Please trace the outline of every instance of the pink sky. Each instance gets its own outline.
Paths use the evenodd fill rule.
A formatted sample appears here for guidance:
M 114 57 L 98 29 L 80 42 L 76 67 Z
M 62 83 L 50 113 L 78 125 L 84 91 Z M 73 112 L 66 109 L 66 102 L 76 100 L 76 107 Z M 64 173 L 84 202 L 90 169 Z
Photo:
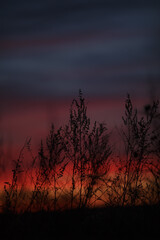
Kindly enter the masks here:
M 5 103 L 6 105 L 3 111 L 1 118 L 1 130 L 3 141 L 3 149 L 6 155 L 12 158 L 15 154 L 18 155 L 19 150 L 23 145 L 27 137 L 32 137 L 32 142 L 33 148 L 38 148 L 41 139 L 45 139 L 49 131 L 50 126 L 53 121 L 56 128 L 64 125 L 68 123 L 69 117 L 69 110 L 72 99 L 67 99 L 42 100 L 38 101 L 28 100 L 22 100 L 20 101 L 16 100 L 11 102 Z M 98 99 L 94 98 L 86 99 L 87 109 L 88 115 L 91 119 L 91 124 L 95 121 L 100 122 L 105 122 L 110 132 L 113 130 L 115 126 L 120 126 L 122 123 L 122 116 L 124 112 L 124 105 L 125 99 L 119 98 L 109 99 L 101 98 Z M 145 101 L 141 99 L 137 99 L 132 102 L 138 107 L 142 107 Z

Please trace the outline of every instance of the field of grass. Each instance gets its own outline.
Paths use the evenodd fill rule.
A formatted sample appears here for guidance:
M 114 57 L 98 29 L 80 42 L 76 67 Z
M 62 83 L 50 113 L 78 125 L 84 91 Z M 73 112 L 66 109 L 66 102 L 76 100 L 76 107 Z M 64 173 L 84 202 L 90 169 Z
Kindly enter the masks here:
M 160 116 L 158 107 L 158 103 L 154 102 L 152 106 L 149 106 L 147 111 L 143 117 L 137 115 L 137 111 L 133 106 L 129 95 L 125 102 L 125 113 L 123 117 L 123 128 L 120 130 L 123 144 L 123 157 L 117 154 L 117 150 L 112 145 L 110 141 L 110 134 L 104 124 L 95 122 L 93 126 L 90 124 L 90 120 L 87 116 L 87 108 L 81 90 L 78 99 L 73 100 L 71 106 L 69 123 L 63 128 L 55 129 L 53 124 L 45 141 L 41 141 L 40 147 L 36 156 L 32 154 L 31 139 L 28 139 L 19 154 L 18 159 L 14 161 L 14 165 L 10 179 L 1 184 L 0 205 L 0 233 L 1 231 L 0 239 L 67 239 L 117 239 L 121 238 L 130 239 L 158 239 L 160 222 L 160 120 Z M 29 154 L 30 158 L 30 164 L 26 170 L 24 166 L 26 150 Z M 28 188 L 30 182 L 31 189 Z

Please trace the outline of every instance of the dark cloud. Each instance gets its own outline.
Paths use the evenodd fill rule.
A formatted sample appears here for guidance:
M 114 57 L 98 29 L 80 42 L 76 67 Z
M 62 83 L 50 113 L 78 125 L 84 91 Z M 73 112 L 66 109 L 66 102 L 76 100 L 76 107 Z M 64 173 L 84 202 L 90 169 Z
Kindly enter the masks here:
M 111 95 L 124 94 L 128 91 L 133 91 L 140 95 L 145 93 L 146 83 L 149 76 L 153 80 L 159 81 L 160 73 L 160 48 L 159 44 L 160 38 L 160 6 L 159 1 L 110 1 L 94 0 L 90 1 L 84 0 L 72 1 L 74 0 L 44 1 L 37 0 L 19 1 L 5 1 L 1 9 L 1 22 L 0 31 L 1 35 L 0 46 L 0 85 L 2 94 L 8 96 L 43 96 L 52 95 L 60 96 L 71 95 L 80 88 L 84 89 L 88 94 L 100 96 L 109 94 Z

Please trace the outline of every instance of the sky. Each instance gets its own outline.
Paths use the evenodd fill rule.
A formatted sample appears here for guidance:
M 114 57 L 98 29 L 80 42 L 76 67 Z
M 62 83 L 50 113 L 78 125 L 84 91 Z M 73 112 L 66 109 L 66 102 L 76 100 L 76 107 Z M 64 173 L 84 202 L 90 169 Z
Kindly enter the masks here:
M 159 1 L 120 1 L 95 0 L 89 1 L 84 0 L 54 1 L 31 0 L 25 1 L 17 0 L 13 1 L 3 1 L 1 9 L 0 44 L 0 80 L 1 94 L 10 97 L 24 96 L 29 97 L 36 96 L 41 97 L 52 96 L 57 97 L 74 96 L 80 87 L 88 96 L 108 96 L 119 95 L 123 96 L 128 91 L 138 95 L 146 93 L 148 81 L 154 81 L 159 83 L 160 67 L 160 6 Z
M 158 96 L 160 87 L 160 4 L 158 0 L 149 1 L 101 0 L 61 0 L 55 1 L 29 0 L 25 1 L 15 0 L 9 0 L 1 2 L 0 17 L 0 116 L 2 139 L 7 142 L 8 150 L 15 144 L 20 145 L 28 135 L 39 138 L 45 134 L 51 121 L 58 125 L 65 122 L 67 110 L 71 99 L 77 96 L 80 88 L 86 97 L 90 108 L 89 113 L 93 120 L 106 121 L 113 125 L 122 119 L 118 116 L 124 107 L 123 103 L 127 93 L 131 94 L 137 104 L 141 104 L 154 95 Z

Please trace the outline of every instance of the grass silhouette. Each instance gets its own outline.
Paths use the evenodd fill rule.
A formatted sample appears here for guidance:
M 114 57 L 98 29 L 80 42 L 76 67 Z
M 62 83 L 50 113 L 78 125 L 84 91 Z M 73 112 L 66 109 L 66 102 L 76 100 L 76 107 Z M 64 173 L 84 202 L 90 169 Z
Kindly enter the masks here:
M 93 239 L 102 238 L 103 235 L 107 238 L 129 237 L 131 233 L 135 239 L 149 236 L 153 237 L 158 233 L 160 206 L 160 118 L 158 106 L 158 102 L 154 102 L 146 107 L 143 116 L 139 116 L 137 111 L 133 105 L 130 97 L 128 94 L 125 103 L 125 113 L 122 118 L 123 126 L 120 132 L 124 150 L 123 156 L 117 156 L 116 149 L 111 148 L 110 135 L 105 123 L 96 123 L 92 124 L 90 119 L 87 115 L 87 107 L 82 93 L 80 90 L 78 98 L 73 100 L 71 104 L 69 122 L 64 126 L 56 130 L 53 124 L 45 141 L 41 141 L 40 147 L 37 156 L 33 156 L 31 145 L 31 139 L 27 139 L 21 150 L 18 158 L 14 163 L 11 182 L 5 182 L 3 193 L 1 194 L 2 202 L 0 218 L 1 233 L 7 240 L 14 234 L 18 238 L 39 237 L 49 238 L 53 236 L 60 239 L 66 237 L 73 239 L 78 233 L 80 237 L 88 236 Z M 23 166 L 23 156 L 26 149 L 30 157 L 30 165 L 26 170 Z M 25 187 L 28 178 L 31 185 L 31 189 L 27 191 Z M 114 173 L 110 170 L 114 168 Z M 23 182 L 21 177 L 23 174 Z

